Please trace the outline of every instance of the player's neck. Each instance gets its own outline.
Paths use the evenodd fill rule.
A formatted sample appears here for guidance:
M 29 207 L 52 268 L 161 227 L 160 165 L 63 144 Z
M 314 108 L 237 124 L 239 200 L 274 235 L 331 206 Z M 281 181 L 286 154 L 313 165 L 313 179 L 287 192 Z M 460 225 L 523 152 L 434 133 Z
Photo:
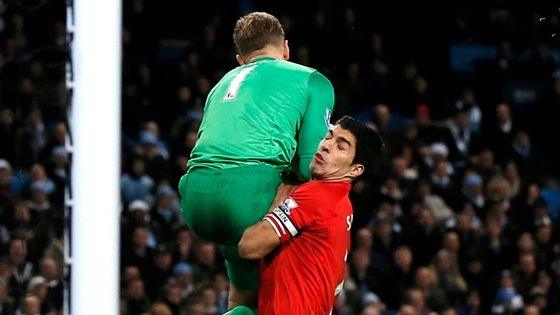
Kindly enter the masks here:
M 352 184 L 353 179 L 348 176 L 344 176 L 340 177 L 333 177 L 319 178 L 315 178 L 313 179 L 322 182 L 340 182 L 345 183 Z
M 246 63 L 251 63 L 257 60 L 257 59 L 266 58 L 280 59 L 284 59 L 283 54 L 276 49 L 270 48 L 265 48 L 252 52 L 246 59 Z

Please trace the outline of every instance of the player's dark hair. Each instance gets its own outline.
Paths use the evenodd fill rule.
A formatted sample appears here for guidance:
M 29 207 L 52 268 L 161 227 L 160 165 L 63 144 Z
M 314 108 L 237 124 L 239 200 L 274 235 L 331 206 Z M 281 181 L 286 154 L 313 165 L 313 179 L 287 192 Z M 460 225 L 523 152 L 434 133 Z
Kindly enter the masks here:
M 358 121 L 352 117 L 348 116 L 344 116 L 335 123 L 344 129 L 349 131 L 356 137 L 356 145 L 355 156 L 353 160 L 353 164 L 362 164 L 364 167 L 366 172 L 372 170 L 374 166 L 380 163 L 385 149 L 385 145 L 383 140 L 377 131 L 364 123 Z

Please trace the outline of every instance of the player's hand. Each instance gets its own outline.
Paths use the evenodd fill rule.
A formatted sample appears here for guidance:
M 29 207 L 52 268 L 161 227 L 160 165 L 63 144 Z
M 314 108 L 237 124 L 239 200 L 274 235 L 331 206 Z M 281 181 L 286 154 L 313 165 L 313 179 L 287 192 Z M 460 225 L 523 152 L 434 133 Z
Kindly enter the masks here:
M 292 192 L 298 185 L 294 184 L 291 184 L 283 183 L 281 184 L 280 184 L 277 190 L 275 199 L 274 200 L 269 208 L 269 212 L 275 208 L 282 202 L 288 198 Z

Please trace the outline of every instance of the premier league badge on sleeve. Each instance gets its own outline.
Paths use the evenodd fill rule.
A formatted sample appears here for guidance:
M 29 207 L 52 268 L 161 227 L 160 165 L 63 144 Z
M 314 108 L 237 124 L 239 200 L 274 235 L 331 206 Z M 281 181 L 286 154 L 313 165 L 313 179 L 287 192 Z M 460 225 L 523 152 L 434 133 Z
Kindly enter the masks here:
M 286 215 L 290 215 L 291 214 L 291 210 L 298 207 L 298 204 L 290 197 L 289 197 L 279 205 L 279 207 Z
M 325 118 L 325 123 L 328 129 L 331 129 L 332 127 L 332 123 L 331 125 L 330 120 L 332 112 L 331 110 L 327 108 L 325 113 L 324 120 Z

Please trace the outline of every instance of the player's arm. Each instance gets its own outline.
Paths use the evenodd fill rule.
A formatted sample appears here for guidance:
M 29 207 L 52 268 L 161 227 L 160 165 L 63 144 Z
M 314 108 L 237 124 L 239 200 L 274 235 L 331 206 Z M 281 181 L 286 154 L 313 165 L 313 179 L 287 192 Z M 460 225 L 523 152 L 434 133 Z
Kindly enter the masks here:
M 282 174 L 282 182 L 277 189 L 276 195 L 268 210 L 268 212 L 272 211 L 275 208 L 280 205 L 281 202 L 287 199 L 296 188 L 303 183 L 298 179 L 298 175 L 292 171 Z
M 321 198 L 317 198 L 316 193 L 308 187 L 313 186 L 312 182 L 302 185 L 295 189 L 290 196 L 264 216 L 263 220 L 247 229 L 244 233 L 239 244 L 239 253 L 241 257 L 248 259 L 259 259 L 264 257 L 280 245 L 288 242 L 299 234 L 300 230 L 313 226 L 321 217 L 321 213 L 319 204 Z
M 239 254 L 242 258 L 249 259 L 260 259 L 264 257 L 273 250 L 280 244 L 280 240 L 271 224 L 267 221 L 261 221 L 256 224 L 246 229 L 238 245 Z
M 297 142 L 296 159 L 294 165 L 302 179 L 306 181 L 310 180 L 310 164 L 317 149 L 319 143 L 328 130 L 329 119 L 334 107 L 334 90 L 330 81 L 324 76 L 317 71 L 311 74 L 308 84 L 309 86 L 309 99 L 299 132 Z
M 246 229 L 238 246 L 240 256 L 246 259 L 259 259 L 265 256 L 280 244 L 280 239 L 273 226 L 266 220 L 264 220 Z M 269 213 L 279 206 L 281 202 L 287 199 L 293 191 L 300 183 L 290 178 L 286 178 L 284 183 L 280 184 L 277 190 L 276 196 L 269 209 Z

